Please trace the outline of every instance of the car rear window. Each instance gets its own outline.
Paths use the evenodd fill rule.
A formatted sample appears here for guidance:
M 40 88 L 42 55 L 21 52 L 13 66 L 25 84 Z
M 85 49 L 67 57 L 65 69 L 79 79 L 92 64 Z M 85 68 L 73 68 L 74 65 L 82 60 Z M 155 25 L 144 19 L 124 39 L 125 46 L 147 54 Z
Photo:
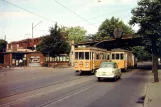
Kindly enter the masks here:
M 100 68 L 113 68 L 113 64 L 104 63 L 102 64 L 101 64 Z

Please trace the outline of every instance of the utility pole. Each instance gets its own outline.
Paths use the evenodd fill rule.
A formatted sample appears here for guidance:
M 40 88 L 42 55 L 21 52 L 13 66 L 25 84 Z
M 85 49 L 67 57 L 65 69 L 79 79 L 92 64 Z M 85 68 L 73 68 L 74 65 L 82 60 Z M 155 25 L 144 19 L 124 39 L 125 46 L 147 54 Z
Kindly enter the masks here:
M 38 23 L 34 26 L 32 22 L 32 43 L 34 47 L 34 43 L 33 38 L 34 34 L 33 31 L 36 26 L 42 22 L 41 20 L 39 23 Z
M 33 38 L 33 30 L 34 26 L 33 28 L 33 22 L 32 25 L 32 40 Z
M 6 36 L 5 34 L 4 39 L 6 42 Z
M 39 23 L 38 23 L 34 26 L 32 22 L 32 40 L 33 38 L 33 31 L 36 26 L 42 22 L 41 20 Z

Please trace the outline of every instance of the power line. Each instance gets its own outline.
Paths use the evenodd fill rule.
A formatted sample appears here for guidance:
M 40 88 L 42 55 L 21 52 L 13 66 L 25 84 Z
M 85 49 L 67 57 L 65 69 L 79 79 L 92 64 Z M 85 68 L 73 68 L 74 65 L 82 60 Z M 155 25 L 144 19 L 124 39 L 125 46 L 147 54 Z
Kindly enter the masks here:
M 23 8 L 17 5 L 5 0 L 1 0 L 11 5 L 21 9 L 35 15 L 49 21 L 52 22 L 56 23 L 56 22 L 49 19 L 45 17 L 33 12 Z M 63 26 L 60 24 L 59 24 L 59 25 Z M 58 24 L 58 23 L 57 22 L 57 24 Z
M 131 8 L 124 9 L 119 11 L 111 12 L 111 13 L 107 13 L 109 15 L 109 14 L 114 14 L 114 13 L 117 13 L 131 9 Z M 99 16 L 94 16 L 94 17 L 88 18 L 88 20 L 94 20 L 101 17 L 101 16 L 103 16 L 103 15 L 99 15 Z M 105 14 L 104 15 L 105 15 Z
M 85 21 L 91 25 L 94 25 L 92 26 L 99 28 L 97 26 L 90 22 L 89 21 L 78 14 L 74 12 L 70 9 L 64 5 L 59 2 L 55 0 L 52 1 L 54 1 L 58 4 L 60 5 L 69 11 L 77 16 Z

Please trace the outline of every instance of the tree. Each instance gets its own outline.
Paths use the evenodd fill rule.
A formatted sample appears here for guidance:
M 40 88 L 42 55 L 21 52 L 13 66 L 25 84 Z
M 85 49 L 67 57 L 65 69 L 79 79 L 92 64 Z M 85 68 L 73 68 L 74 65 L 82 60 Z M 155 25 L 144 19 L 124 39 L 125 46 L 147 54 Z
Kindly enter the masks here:
M 7 41 L 0 39 L 0 52 L 5 52 L 7 43 Z
M 159 82 L 158 73 L 157 69 L 158 69 L 158 56 L 157 46 L 158 38 L 160 38 L 161 34 L 161 2 L 160 0 L 141 0 L 138 2 L 138 6 L 132 10 L 132 15 L 131 19 L 129 23 L 132 25 L 139 24 L 140 28 L 137 33 L 143 37 L 145 39 L 150 41 L 152 45 L 151 47 L 152 51 L 152 58 L 153 62 L 152 71 L 154 74 L 154 82 Z M 145 45 L 147 45 L 146 43 Z
M 51 56 L 56 56 L 60 54 L 69 53 L 70 51 L 70 46 L 68 42 L 67 42 L 65 38 L 61 32 L 59 27 L 58 27 L 56 23 L 55 26 L 50 28 L 50 35 L 47 35 L 41 38 L 41 40 L 40 44 L 39 44 L 37 49 L 43 53 L 45 54 L 45 53 L 50 55 Z
M 88 34 L 86 37 L 86 41 L 96 41 L 97 40 L 96 35 L 97 34 Z
M 71 27 L 66 29 L 65 32 L 68 32 L 66 33 L 67 35 L 67 40 L 70 41 L 74 40 L 76 44 L 77 43 L 85 41 L 86 37 L 86 35 L 87 31 L 82 28 L 78 26 L 76 27 Z
M 132 51 L 132 52 L 135 56 L 136 58 L 137 56 L 138 61 L 146 61 L 151 60 L 151 56 L 152 58 L 150 51 L 144 46 L 136 46 L 132 47 L 125 47 L 124 49 L 131 51 Z
M 112 17 L 111 19 L 106 19 L 100 26 L 98 30 L 98 34 L 97 32 L 98 37 L 96 38 L 101 39 L 99 38 L 105 39 L 103 38 L 107 39 L 111 37 L 114 37 L 114 34 L 113 33 L 115 28 L 122 28 L 123 32 L 122 36 L 124 36 L 128 34 L 134 34 L 134 31 L 132 30 L 133 29 L 123 23 L 124 22 L 118 19 L 120 18 L 116 18 Z

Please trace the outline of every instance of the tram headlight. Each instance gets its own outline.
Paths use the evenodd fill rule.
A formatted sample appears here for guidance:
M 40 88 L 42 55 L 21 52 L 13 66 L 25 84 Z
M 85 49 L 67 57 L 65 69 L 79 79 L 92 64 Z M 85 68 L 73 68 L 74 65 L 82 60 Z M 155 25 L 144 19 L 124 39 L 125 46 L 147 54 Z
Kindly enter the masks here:
M 87 61 L 86 63 L 86 67 L 89 67 L 89 63 Z
M 78 67 L 78 63 L 75 63 L 75 67 Z

